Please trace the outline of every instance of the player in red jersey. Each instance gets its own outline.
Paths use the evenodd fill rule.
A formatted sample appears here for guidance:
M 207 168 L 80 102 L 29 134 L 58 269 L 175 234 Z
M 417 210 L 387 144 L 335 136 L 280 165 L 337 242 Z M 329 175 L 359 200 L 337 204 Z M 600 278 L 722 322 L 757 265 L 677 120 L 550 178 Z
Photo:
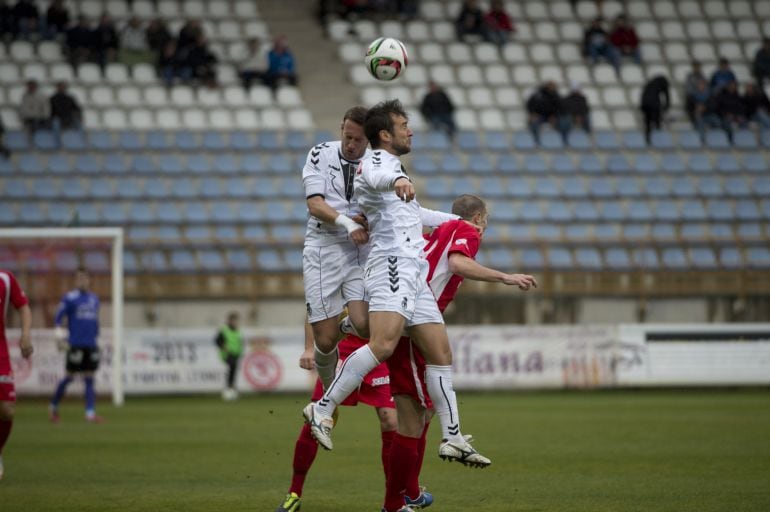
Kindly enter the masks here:
M 341 405 L 354 406 L 361 403 L 374 407 L 380 423 L 382 446 L 381 455 L 385 476 L 388 475 L 388 464 L 391 444 L 397 427 L 396 412 L 390 389 L 388 367 L 382 363 L 365 376 L 358 390 L 354 391 Z M 317 454 L 318 444 L 312 437 L 309 424 L 304 424 L 295 445 L 292 481 L 285 499 L 276 512 L 299 512 L 305 478 Z M 354 351 L 367 343 L 367 340 L 349 334 L 338 343 L 339 365 Z M 300 359 L 300 366 L 308 371 L 314 369 L 314 354 L 313 333 L 308 324 L 305 325 L 305 350 Z M 323 395 L 323 385 L 318 378 L 311 400 L 317 402 Z
M 424 378 L 425 370 L 425 361 L 420 352 L 407 336 L 400 340 L 396 349 L 387 362 L 391 377 L 391 390 L 393 394 L 399 419 L 398 428 L 391 447 L 384 511 L 389 512 L 414 510 L 427 507 L 432 501 L 432 496 L 419 488 L 418 479 L 425 451 L 426 438 L 432 407 Z M 442 313 L 453 299 L 464 278 L 481 281 L 496 282 L 517 287 L 525 291 L 537 286 L 534 276 L 523 274 L 509 274 L 486 267 L 475 261 L 483 233 L 488 223 L 488 212 L 485 202 L 474 195 L 462 195 L 453 202 L 452 212 L 461 219 L 446 222 L 431 232 L 424 250 L 430 266 L 427 279 Z
M 11 272 L 0 270 L 0 479 L 3 479 L 4 469 L 2 455 L 4 446 L 9 437 L 11 431 L 15 409 L 16 396 L 14 384 L 14 379 L 6 335 L 6 318 L 9 303 L 21 314 L 22 331 L 19 344 L 23 358 L 29 359 L 33 352 L 30 335 L 31 327 L 31 312 L 26 295 Z

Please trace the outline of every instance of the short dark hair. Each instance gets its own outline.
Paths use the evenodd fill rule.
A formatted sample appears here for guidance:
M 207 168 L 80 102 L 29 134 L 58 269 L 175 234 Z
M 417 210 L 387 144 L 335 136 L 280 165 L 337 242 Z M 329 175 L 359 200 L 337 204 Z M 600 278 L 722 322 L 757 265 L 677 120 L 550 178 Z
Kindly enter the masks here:
M 239 314 L 238 312 L 234 311 L 233 311 L 229 313 L 228 312 L 227 321 L 230 322 L 234 320 L 238 320 L 240 315 Z
M 479 213 L 483 213 L 487 211 L 487 207 L 485 202 L 477 196 L 469 194 L 464 194 L 455 199 L 452 205 L 452 213 L 459 216 L 465 220 L 469 220 L 473 218 L 473 216 Z
M 343 118 L 342 123 L 346 122 L 344 121 L 349 120 L 363 127 L 366 119 L 367 112 L 367 108 L 363 106 L 354 106 L 347 110 Z
M 373 149 L 379 148 L 381 144 L 379 133 L 383 130 L 393 133 L 394 125 L 392 116 L 401 116 L 409 118 L 403 106 L 399 100 L 395 99 L 381 102 L 372 107 L 367 111 L 364 126 L 364 131 Z

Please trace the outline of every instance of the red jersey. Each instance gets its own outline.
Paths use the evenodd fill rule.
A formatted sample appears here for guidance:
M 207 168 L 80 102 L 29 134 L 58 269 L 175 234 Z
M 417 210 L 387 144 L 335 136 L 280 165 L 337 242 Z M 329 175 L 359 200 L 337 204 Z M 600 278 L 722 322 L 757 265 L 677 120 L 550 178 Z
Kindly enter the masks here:
M 9 359 L 9 355 L 6 336 L 5 332 L 6 328 L 6 319 L 8 312 L 8 307 L 11 303 L 17 310 L 28 303 L 28 299 L 11 272 L 0 270 L 0 360 Z
M 439 309 L 442 313 L 454 298 L 458 289 L 464 278 L 449 271 L 449 255 L 453 253 L 460 253 L 474 260 L 478 251 L 481 239 L 478 229 L 471 224 L 460 219 L 444 222 L 429 235 L 424 251 L 430 267 L 427 281 L 437 301 Z

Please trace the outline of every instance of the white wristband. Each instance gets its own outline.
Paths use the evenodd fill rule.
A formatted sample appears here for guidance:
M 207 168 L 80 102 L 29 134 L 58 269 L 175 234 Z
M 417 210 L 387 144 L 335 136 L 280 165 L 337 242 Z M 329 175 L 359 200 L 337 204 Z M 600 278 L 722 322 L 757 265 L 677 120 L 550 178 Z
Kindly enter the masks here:
M 350 218 L 343 214 L 339 214 L 335 220 L 335 224 L 343 227 L 347 230 L 348 234 L 352 234 L 355 230 L 363 229 L 363 227 Z

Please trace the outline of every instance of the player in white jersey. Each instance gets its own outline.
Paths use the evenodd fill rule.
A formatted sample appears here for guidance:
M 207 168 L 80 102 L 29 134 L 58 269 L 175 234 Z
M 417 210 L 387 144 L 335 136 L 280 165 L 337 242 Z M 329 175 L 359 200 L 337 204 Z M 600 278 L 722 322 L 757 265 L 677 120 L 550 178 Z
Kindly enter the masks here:
M 315 342 L 313 354 L 303 354 L 304 359 L 312 357 L 324 388 L 328 387 L 334 377 L 338 358 L 336 346 L 340 336 L 338 325 L 340 315 L 346 305 L 352 322 L 358 332 L 366 336 L 368 322 L 362 275 L 366 254 L 368 235 L 364 227 L 352 219 L 361 213 L 353 194 L 354 175 L 360 161 L 368 151 L 363 126 L 367 109 L 359 106 L 351 108 L 345 113 L 341 127 L 341 140 L 318 144 L 310 150 L 303 171 L 303 182 L 309 214 L 303 253 L 303 273 L 308 321 L 311 325 Z
M 335 409 L 360 383 L 365 374 L 392 355 L 405 327 L 427 361 L 425 376 L 429 393 L 442 427 L 442 442 L 438 452 L 442 458 L 461 461 L 482 467 L 491 464 L 489 459 L 479 454 L 461 435 L 456 397 L 452 385 L 451 350 L 443 320 L 435 299 L 427 283 L 428 263 L 423 254 L 424 244 L 420 208 L 415 198 L 415 189 L 398 158 L 410 151 L 412 133 L 408 126 L 407 116 L 399 102 L 394 100 L 378 104 L 367 112 L 364 128 L 372 147 L 372 155 L 363 161 L 356 176 L 356 198 L 368 220 L 371 239 L 370 252 L 365 271 L 365 286 L 369 301 L 369 343 L 349 355 L 321 400 L 307 405 L 302 414 L 311 427 L 311 433 L 324 448 L 331 449 L 332 415 Z

